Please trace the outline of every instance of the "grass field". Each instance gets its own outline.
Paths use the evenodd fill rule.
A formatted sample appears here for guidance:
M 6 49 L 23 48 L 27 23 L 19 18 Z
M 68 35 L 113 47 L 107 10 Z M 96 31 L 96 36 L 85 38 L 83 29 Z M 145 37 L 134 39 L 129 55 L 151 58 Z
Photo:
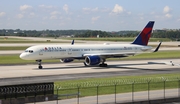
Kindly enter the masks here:
M 30 46 L 0 46 L 0 50 L 24 50 L 28 48 Z
M 27 39 L 12 38 L 8 38 L 0 37 L 0 43 L 67 43 L 69 42 L 60 41 L 60 40 L 58 41 L 51 41 L 52 38 L 50 38 L 45 41 L 35 41 Z M 134 37 L 129 37 L 131 38 L 125 37 L 115 37 L 113 38 L 108 37 L 104 38 L 62 38 L 60 39 L 69 40 L 74 40 L 72 39 L 77 40 L 92 41 L 108 41 L 123 42 L 130 42 L 134 40 Z M 171 41 L 170 39 L 164 38 L 151 38 L 150 41 L 153 42 L 163 41 L 163 42 L 167 41 Z M 58 40 L 58 38 L 56 39 Z
M 25 40 L 21 41 L 17 40 L 16 41 L 6 40 L 0 40 L 0 43 L 68 43 L 70 42 L 60 41 L 37 41 Z
M 31 39 L 26 39 L 26 37 L 24 37 L 24 39 L 22 38 L 21 40 L 20 38 L 4 38 L 4 37 L 0 37 L 0 43 L 70 43 L 65 41 L 61 41 L 60 39 L 59 41 L 53 41 L 51 40 L 52 38 L 49 38 L 47 37 L 47 40 L 38 41 L 38 40 L 31 40 Z M 58 40 L 58 39 L 57 40 Z
M 159 52 L 151 53 L 144 53 L 136 56 L 124 58 L 127 60 L 136 59 L 158 59 L 173 58 L 180 58 L 180 56 L 179 51 L 157 51 Z
M 134 37 L 117 37 L 111 38 L 107 37 L 105 38 L 66 38 L 64 39 L 73 40 L 71 39 L 78 40 L 92 41 L 114 41 L 117 42 L 115 41 L 120 42 L 130 42 L 134 40 L 136 38 Z M 156 42 L 163 41 L 163 42 L 168 41 L 172 41 L 170 39 L 166 38 L 150 38 L 151 43 L 152 42 Z
M 63 94 L 73 93 L 77 93 L 78 91 L 78 87 L 81 94 L 80 96 L 82 97 L 85 96 L 95 96 L 97 93 L 97 85 L 98 87 L 98 92 L 100 95 L 109 94 L 114 94 L 115 90 L 115 84 L 116 86 L 116 92 L 119 93 L 132 92 L 132 84 L 134 84 L 134 91 L 144 91 L 148 90 L 148 81 L 150 81 L 149 86 L 150 90 L 154 90 L 163 89 L 164 87 L 164 79 L 166 79 L 165 86 L 166 89 L 177 88 L 178 88 L 179 81 L 178 81 L 180 78 L 180 73 L 177 73 L 173 74 L 162 74 L 150 75 L 132 76 L 123 76 L 104 78 L 94 78 L 78 80 L 69 80 L 57 82 L 55 82 L 55 89 L 61 87 L 61 88 L 58 93 Z M 55 95 L 57 92 L 58 91 L 55 91 Z M 60 98 L 63 99 L 63 97 Z

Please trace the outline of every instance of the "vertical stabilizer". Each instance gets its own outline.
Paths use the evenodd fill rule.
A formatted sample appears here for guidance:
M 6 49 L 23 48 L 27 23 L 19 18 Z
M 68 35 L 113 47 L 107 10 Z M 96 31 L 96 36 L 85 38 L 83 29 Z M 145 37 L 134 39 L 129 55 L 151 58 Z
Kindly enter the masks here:
M 149 21 L 149 22 L 145 27 L 138 35 L 132 44 L 143 45 L 147 46 L 148 44 L 148 42 L 150 38 L 152 31 L 154 23 L 154 21 Z

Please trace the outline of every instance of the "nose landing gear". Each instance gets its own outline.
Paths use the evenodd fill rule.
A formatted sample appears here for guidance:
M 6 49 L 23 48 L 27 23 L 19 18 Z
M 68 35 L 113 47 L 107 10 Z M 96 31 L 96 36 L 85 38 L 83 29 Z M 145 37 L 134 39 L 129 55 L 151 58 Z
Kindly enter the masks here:
M 41 64 L 42 60 L 36 60 L 37 63 L 38 61 L 38 66 L 39 64 L 38 68 L 41 69 L 43 68 Z

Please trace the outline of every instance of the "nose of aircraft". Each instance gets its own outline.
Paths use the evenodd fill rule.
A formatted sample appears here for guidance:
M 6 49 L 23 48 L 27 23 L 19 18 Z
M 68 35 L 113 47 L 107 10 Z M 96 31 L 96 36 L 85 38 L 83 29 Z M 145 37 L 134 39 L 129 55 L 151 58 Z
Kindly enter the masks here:
M 25 53 L 21 53 L 19 57 L 22 59 L 26 59 L 27 57 Z

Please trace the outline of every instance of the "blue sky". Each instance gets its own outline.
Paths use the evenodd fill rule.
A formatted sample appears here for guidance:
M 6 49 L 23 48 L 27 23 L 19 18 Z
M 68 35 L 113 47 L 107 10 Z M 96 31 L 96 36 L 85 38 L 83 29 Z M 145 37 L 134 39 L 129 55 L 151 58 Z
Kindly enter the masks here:
M 155 21 L 154 29 L 161 29 L 165 28 L 174 29 L 180 29 L 180 1 L 178 0 L 137 0 L 131 1 L 133 0 L 35 0 L 19 0 L 15 1 L 9 0 L 0 0 L 0 29 L 11 29 L 34 30 L 44 30 L 48 29 L 53 30 L 65 30 L 72 29 L 76 30 L 83 29 L 87 29 L 107 31 L 133 30 L 141 30 L 145 26 L 148 21 L 153 20 Z

